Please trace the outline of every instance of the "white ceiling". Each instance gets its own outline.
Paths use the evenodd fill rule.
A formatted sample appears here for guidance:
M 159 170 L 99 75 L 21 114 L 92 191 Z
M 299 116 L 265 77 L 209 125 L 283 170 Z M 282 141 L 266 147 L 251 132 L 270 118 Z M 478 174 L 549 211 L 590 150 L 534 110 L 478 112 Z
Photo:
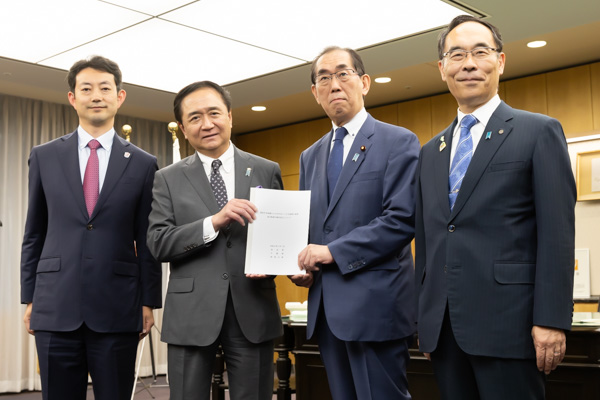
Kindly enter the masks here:
M 0 4 L 0 15 L 10 16 L 0 26 L 0 37 L 12 39 L 0 41 L 0 56 L 66 70 L 76 61 L 95 54 L 106 56 L 119 64 L 126 82 L 155 89 L 176 92 L 191 82 L 207 79 L 225 85 L 307 63 L 321 50 L 333 42 L 345 47 L 362 48 L 442 26 L 450 17 L 462 14 L 461 10 L 439 0 L 400 1 L 370 0 L 369 9 L 381 11 L 376 19 L 364 18 L 364 0 L 347 0 L 343 3 L 333 0 L 284 1 L 280 0 L 231 0 L 161 1 L 123 0 L 114 2 L 101 0 L 19 0 Z M 332 17 L 327 36 L 311 28 L 307 21 Z
M 196 80 L 210 79 L 227 86 L 233 97 L 234 133 L 243 133 L 325 116 L 310 94 L 310 61 L 323 47 L 333 44 L 358 48 L 370 76 L 391 76 L 392 83 L 374 84 L 366 100 L 368 106 L 381 105 L 447 91 L 437 72 L 436 42 L 440 25 L 447 23 L 456 13 L 449 6 L 474 15 L 480 15 L 499 27 L 504 36 L 507 65 L 503 80 L 600 60 L 600 0 L 474 0 L 440 2 L 446 7 L 439 17 L 428 12 L 436 1 L 378 1 L 345 3 L 311 0 L 296 2 L 280 0 L 205 0 L 201 1 L 153 0 L 102 1 L 94 0 L 13 0 L 13 4 L 0 3 L 0 93 L 66 103 L 66 71 L 73 62 L 90 54 L 102 54 L 117 61 L 123 71 L 128 97 L 121 110 L 122 114 L 166 121 L 172 120 L 173 92 Z M 533 39 L 545 39 L 549 45 L 540 49 L 528 49 L 524 44 Z M 401 11 L 402 7 L 424 4 L 426 11 Z M 250 111 L 251 105 L 264 105 L 268 110 L 260 113 Z M 346 42 L 349 32 L 359 32 L 357 42 Z M 293 5 L 290 9 L 281 10 L 280 4 Z

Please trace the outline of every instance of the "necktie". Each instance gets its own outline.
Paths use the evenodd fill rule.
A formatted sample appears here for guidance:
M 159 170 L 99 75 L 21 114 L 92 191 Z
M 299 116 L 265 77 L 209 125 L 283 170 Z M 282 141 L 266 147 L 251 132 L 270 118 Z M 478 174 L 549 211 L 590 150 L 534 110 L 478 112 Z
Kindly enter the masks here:
M 453 209 L 458 193 L 462 184 L 463 179 L 473 155 L 473 149 L 472 136 L 470 131 L 471 127 L 477 123 L 477 119 L 471 115 L 467 115 L 462 118 L 460 129 L 460 136 L 450 171 L 449 180 L 449 201 L 450 209 Z
M 345 127 L 340 127 L 335 130 L 334 144 L 330 154 L 327 167 L 327 171 L 329 194 L 329 198 L 331 198 L 343 166 L 343 139 L 348 132 Z
M 224 207 L 228 200 L 227 193 L 224 181 L 219 171 L 220 166 L 223 165 L 221 161 L 217 159 L 212 162 L 212 170 L 210 178 L 210 183 L 218 205 L 220 210 Z
M 83 185 L 84 195 L 88 215 L 91 216 L 99 196 L 99 162 L 97 153 L 97 149 L 102 145 L 96 140 L 94 139 L 89 141 L 87 146 L 90 148 L 90 156 L 89 156 L 84 175 Z

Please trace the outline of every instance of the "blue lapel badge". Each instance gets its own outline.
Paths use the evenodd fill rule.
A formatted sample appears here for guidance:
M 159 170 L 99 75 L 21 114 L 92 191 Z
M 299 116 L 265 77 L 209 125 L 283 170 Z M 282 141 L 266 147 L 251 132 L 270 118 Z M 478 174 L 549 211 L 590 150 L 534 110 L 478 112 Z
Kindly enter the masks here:
M 251 175 L 251 171 L 252 169 L 251 168 L 247 168 L 245 175 L 247 177 L 248 177 Z
M 490 131 L 486 133 L 486 135 L 485 139 L 488 140 L 491 138 L 492 132 Z
M 352 159 L 353 162 L 356 162 L 358 160 L 359 156 L 359 154 L 357 153 L 355 153 Z

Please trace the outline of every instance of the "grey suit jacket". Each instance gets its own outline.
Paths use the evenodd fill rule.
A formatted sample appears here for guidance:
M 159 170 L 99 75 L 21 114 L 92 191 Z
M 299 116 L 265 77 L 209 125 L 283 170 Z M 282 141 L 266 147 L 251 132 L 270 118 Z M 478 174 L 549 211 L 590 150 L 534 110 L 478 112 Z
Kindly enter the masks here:
M 219 335 L 223 321 L 229 290 L 240 327 L 248 340 L 256 344 L 282 335 L 281 321 L 274 280 L 269 278 L 255 280 L 245 277 L 244 270 L 247 229 L 236 222 L 220 232 L 215 240 L 205 244 L 203 240 L 203 220 L 219 211 L 213 192 L 199 157 L 195 154 L 179 162 L 157 171 L 154 182 L 152 210 L 150 214 L 147 244 L 153 255 L 162 262 L 170 262 L 170 278 L 166 295 L 162 334 L 162 340 L 170 344 L 204 346 L 212 344 Z M 283 185 L 278 164 L 235 148 L 235 198 L 249 199 L 250 187 L 261 186 L 265 188 L 281 189 Z

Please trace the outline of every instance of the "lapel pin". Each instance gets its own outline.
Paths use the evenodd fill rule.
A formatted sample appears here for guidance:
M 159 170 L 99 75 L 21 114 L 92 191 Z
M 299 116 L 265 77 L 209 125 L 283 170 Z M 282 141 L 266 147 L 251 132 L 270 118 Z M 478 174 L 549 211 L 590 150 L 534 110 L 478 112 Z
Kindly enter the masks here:
M 359 154 L 357 153 L 355 153 L 352 159 L 353 162 L 356 162 L 358 160 L 359 156 Z
M 491 136 L 492 132 L 490 131 L 486 133 L 486 135 L 485 139 L 488 140 L 492 137 Z
M 442 151 L 446 148 L 445 137 L 443 136 L 441 136 L 440 141 L 439 151 L 441 152 Z
M 247 168 L 245 175 L 245 176 L 249 177 L 251 174 L 251 170 L 252 170 L 251 168 Z
M 360 149 L 363 153 L 366 149 L 366 148 L 364 145 L 360 147 Z
M 498 132 L 499 134 L 503 134 L 504 132 L 503 128 L 502 130 L 501 128 Z
M 130 158 L 131 153 L 129 152 L 125 152 L 124 155 L 125 158 Z

